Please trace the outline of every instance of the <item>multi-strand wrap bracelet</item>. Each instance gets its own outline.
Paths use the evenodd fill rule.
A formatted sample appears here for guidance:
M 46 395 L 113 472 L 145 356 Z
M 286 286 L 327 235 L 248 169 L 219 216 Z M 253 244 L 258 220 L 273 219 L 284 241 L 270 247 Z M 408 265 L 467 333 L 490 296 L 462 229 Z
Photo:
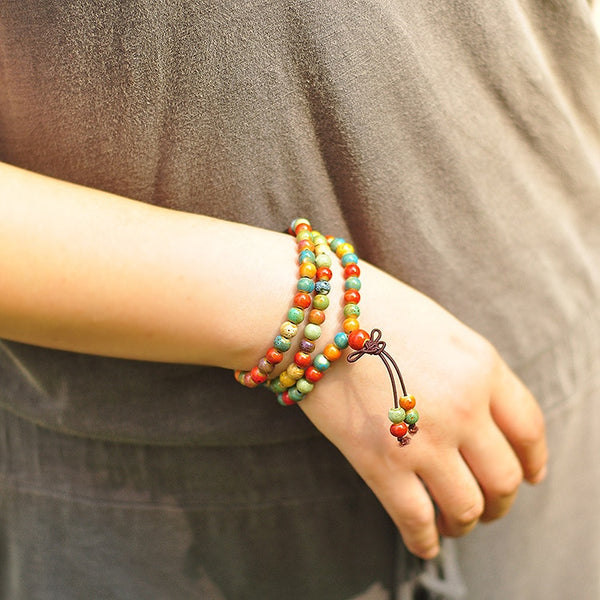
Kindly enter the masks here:
M 285 321 L 265 354 L 250 371 L 236 371 L 235 376 L 238 382 L 247 387 L 266 386 L 275 393 L 280 404 L 287 406 L 295 404 L 304 398 L 311 391 L 333 362 L 337 361 L 348 347 L 353 350 L 346 358 L 351 364 L 367 354 L 379 356 L 384 364 L 391 381 L 394 406 L 388 410 L 388 416 L 391 422 L 390 432 L 403 446 L 409 442 L 409 434 L 416 434 L 419 415 L 415 407 L 415 397 L 407 392 L 399 367 L 387 350 L 380 329 L 373 329 L 370 334 L 361 328 L 358 320 L 361 282 L 357 256 L 352 245 L 341 238 L 327 237 L 313 230 L 308 220 L 301 218 L 293 221 L 288 231 L 296 238 L 298 257 L 298 276 L 297 289 Z M 328 295 L 331 288 L 331 252 L 338 256 L 343 269 L 344 283 L 344 299 L 342 328 L 319 353 L 314 354 L 329 303 Z M 291 347 L 300 327 L 306 319 L 302 337 L 292 361 L 275 377 L 270 377 L 277 365 L 283 361 L 284 355 Z M 402 395 L 398 396 L 397 377 Z

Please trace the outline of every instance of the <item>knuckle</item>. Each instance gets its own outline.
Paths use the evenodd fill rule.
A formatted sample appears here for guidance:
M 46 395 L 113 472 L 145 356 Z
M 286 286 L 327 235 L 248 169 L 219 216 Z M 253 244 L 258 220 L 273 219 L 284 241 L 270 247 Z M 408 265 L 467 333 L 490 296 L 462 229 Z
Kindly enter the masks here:
M 493 484 L 487 491 L 486 496 L 502 500 L 509 498 L 515 495 L 523 479 L 523 473 L 521 469 L 516 468 L 511 470 L 504 475 L 496 478 Z
M 420 502 L 411 506 L 411 510 L 405 521 L 405 529 L 409 532 L 416 535 L 430 527 L 435 519 L 434 509 L 431 503 L 427 502 Z
M 483 499 L 481 498 L 474 503 L 467 507 L 460 510 L 455 517 L 456 524 L 461 530 L 469 527 L 479 520 L 484 510 L 484 506 Z

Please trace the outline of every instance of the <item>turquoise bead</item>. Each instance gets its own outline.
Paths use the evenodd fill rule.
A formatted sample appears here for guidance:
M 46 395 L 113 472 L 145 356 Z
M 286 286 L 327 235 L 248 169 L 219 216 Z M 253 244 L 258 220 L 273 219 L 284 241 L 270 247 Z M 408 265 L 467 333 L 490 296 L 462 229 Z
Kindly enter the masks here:
M 287 317 L 289 321 L 296 324 L 300 324 L 304 319 L 304 312 L 301 308 L 293 307 L 289 309 Z
M 404 420 L 407 424 L 412 425 L 416 424 L 419 418 L 419 415 L 416 409 L 411 409 L 406 412 L 405 420 L 404 418 Z
M 302 378 L 296 382 L 296 387 L 301 393 L 306 394 L 307 394 L 313 390 L 314 386 L 315 385 L 304 378 Z
M 291 346 L 291 340 L 280 335 L 279 335 L 274 338 L 273 346 L 278 350 L 283 352 L 288 351 Z
M 400 407 L 396 408 L 389 408 L 388 414 L 389 420 L 393 423 L 400 423 L 404 421 L 406 416 L 406 413 L 404 409 Z
M 331 267 L 332 262 L 331 257 L 327 254 L 319 254 L 316 258 L 315 260 L 317 267 Z
M 321 330 L 320 326 L 312 323 L 308 323 L 305 327 L 304 332 L 304 337 L 309 340 L 313 341 L 319 338 L 321 334 Z
M 330 246 L 331 250 L 334 252 L 336 251 L 338 246 L 345 242 L 346 241 L 342 238 L 335 238 L 331 241 Z
M 361 288 L 361 283 L 359 279 L 356 277 L 352 276 L 348 278 L 347 278 L 345 282 L 345 289 L 347 290 L 351 289 L 360 290 Z
M 313 365 L 317 370 L 322 372 L 328 369 L 331 363 L 323 354 L 319 354 L 314 357 L 313 361 Z
M 334 343 L 338 349 L 345 349 L 348 345 L 348 335 L 344 332 L 340 332 L 335 335 L 334 339 Z
M 344 306 L 343 312 L 346 317 L 359 317 L 360 315 L 360 309 L 358 305 L 351 303 L 349 303 Z
M 298 291 L 306 292 L 311 294 L 315 288 L 315 282 L 311 279 L 307 277 L 301 277 L 297 283 L 297 287 Z
M 353 264 L 358 263 L 358 256 L 354 253 L 348 253 L 344 255 L 343 255 L 341 259 L 341 263 L 343 267 L 347 266 L 348 264 L 355 263 Z
M 301 401 L 304 396 L 304 394 L 299 391 L 296 387 L 294 387 L 289 389 L 288 394 L 290 399 L 296 402 Z
M 311 250 L 307 249 L 301 251 L 298 257 L 298 261 L 300 265 L 304 262 L 310 262 L 314 263 L 315 261 L 315 254 Z

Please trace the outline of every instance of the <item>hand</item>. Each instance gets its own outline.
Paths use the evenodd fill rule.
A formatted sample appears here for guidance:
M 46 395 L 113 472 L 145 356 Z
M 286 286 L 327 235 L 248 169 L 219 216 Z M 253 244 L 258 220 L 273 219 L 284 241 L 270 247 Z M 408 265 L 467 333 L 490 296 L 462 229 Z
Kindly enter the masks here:
M 362 274 L 361 327 L 369 332 L 373 326 L 382 330 L 386 348 L 398 362 L 409 392 L 416 396 L 419 415 L 419 431 L 407 446 L 401 447 L 389 431 L 388 410 L 393 404 L 391 385 L 385 367 L 376 356 L 365 356 L 352 365 L 341 358 L 300 405 L 309 418 L 341 451 L 377 496 L 399 529 L 408 550 L 427 560 L 439 552 L 439 535 L 460 536 L 471 530 L 477 522 L 496 519 L 508 512 L 523 479 L 535 484 L 543 479 L 547 455 L 542 412 L 531 394 L 511 371 L 488 342 L 423 295 L 367 264 L 361 263 Z

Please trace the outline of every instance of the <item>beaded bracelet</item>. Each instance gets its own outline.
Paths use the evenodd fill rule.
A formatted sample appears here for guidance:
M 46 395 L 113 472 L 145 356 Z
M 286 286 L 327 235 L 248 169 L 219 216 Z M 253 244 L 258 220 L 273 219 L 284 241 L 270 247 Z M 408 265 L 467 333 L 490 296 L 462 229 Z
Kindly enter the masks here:
M 235 371 L 235 377 L 243 386 L 252 387 L 264 384 L 277 394 L 278 403 L 285 406 L 296 404 L 312 391 L 332 363 L 340 358 L 344 350 L 348 347 L 355 351 L 347 356 L 347 362 L 353 363 L 366 354 L 379 356 L 384 364 L 391 380 L 394 404 L 387 414 L 392 424 L 389 430 L 402 446 L 409 443 L 408 434 L 416 434 L 419 415 L 415 408 L 415 397 L 407 393 L 399 367 L 387 350 L 380 329 L 373 329 L 370 334 L 361 329 L 358 321 L 361 283 L 357 256 L 352 245 L 341 238 L 326 237 L 313 229 L 307 219 L 295 219 L 288 230 L 297 239 L 299 270 L 298 292 L 294 297 L 294 303 L 288 314 L 288 321 L 284 322 L 271 347 L 251 371 Z M 331 264 L 328 249 L 337 255 L 344 269 L 344 301 L 342 330 L 335 335 L 333 341 L 325 346 L 322 352 L 311 358 L 317 340 L 321 334 L 320 326 L 325 320 L 324 311 L 329 304 L 328 294 L 330 290 Z M 268 376 L 283 359 L 283 355 L 291 346 L 291 341 L 305 317 L 304 312 L 312 303 L 313 308 L 310 312 L 302 340 L 292 362 L 277 378 L 269 381 Z M 403 395 L 399 399 L 394 373 L 398 378 Z M 313 299 L 309 295 L 312 291 L 316 292 Z
M 400 445 L 406 445 L 409 441 L 407 434 L 415 434 L 418 429 L 416 425 L 419 415 L 415 408 L 416 402 L 414 396 L 408 394 L 398 365 L 387 351 L 385 342 L 381 341 L 381 331 L 374 328 L 370 334 L 360 328 L 359 320 L 360 312 L 359 308 L 361 283 L 359 278 L 360 270 L 358 259 L 353 247 L 342 238 L 334 238 L 330 236 L 326 238 L 330 249 L 337 255 L 343 268 L 344 284 L 343 330 L 335 335 L 332 343 L 326 345 L 322 353 L 317 354 L 303 373 L 299 370 L 295 371 L 297 381 L 285 391 L 275 383 L 270 385 L 271 390 L 277 393 L 278 402 L 282 405 L 287 406 L 295 404 L 314 389 L 314 385 L 319 381 L 332 363 L 337 360 L 348 346 L 354 350 L 347 358 L 348 362 L 353 363 L 366 354 L 376 355 L 381 358 L 390 377 L 392 386 L 394 405 L 388 412 L 388 417 L 392 423 L 390 433 L 399 440 Z M 403 395 L 399 400 L 393 373 L 397 375 Z M 299 220 L 294 220 L 290 227 L 290 233 L 295 233 Z
M 311 225 L 307 219 L 297 219 L 294 234 L 296 238 L 298 254 L 299 274 L 297 285 L 297 292 L 294 296 L 292 305 L 287 314 L 287 319 L 281 326 L 278 335 L 274 338 L 272 346 L 250 371 L 235 371 L 235 377 L 239 383 L 247 387 L 253 388 L 268 381 L 268 376 L 283 359 L 285 353 L 291 347 L 292 339 L 298 334 L 298 327 L 305 319 L 305 309 L 314 306 L 309 315 L 309 322 L 304 329 L 304 336 L 300 344 L 300 351 L 296 353 L 295 363 L 310 362 L 310 354 L 315 348 L 314 340 L 318 339 L 321 333 L 320 325 L 325 319 L 324 312 L 330 301 L 323 295 L 329 293 L 332 273 L 330 269 L 331 263 L 325 238 L 319 244 L 315 243 Z M 292 371 L 289 385 L 293 385 L 295 379 L 291 380 Z M 287 368 L 291 371 L 294 363 Z M 314 299 L 310 294 L 315 291 Z M 284 376 L 285 370 L 280 377 Z

